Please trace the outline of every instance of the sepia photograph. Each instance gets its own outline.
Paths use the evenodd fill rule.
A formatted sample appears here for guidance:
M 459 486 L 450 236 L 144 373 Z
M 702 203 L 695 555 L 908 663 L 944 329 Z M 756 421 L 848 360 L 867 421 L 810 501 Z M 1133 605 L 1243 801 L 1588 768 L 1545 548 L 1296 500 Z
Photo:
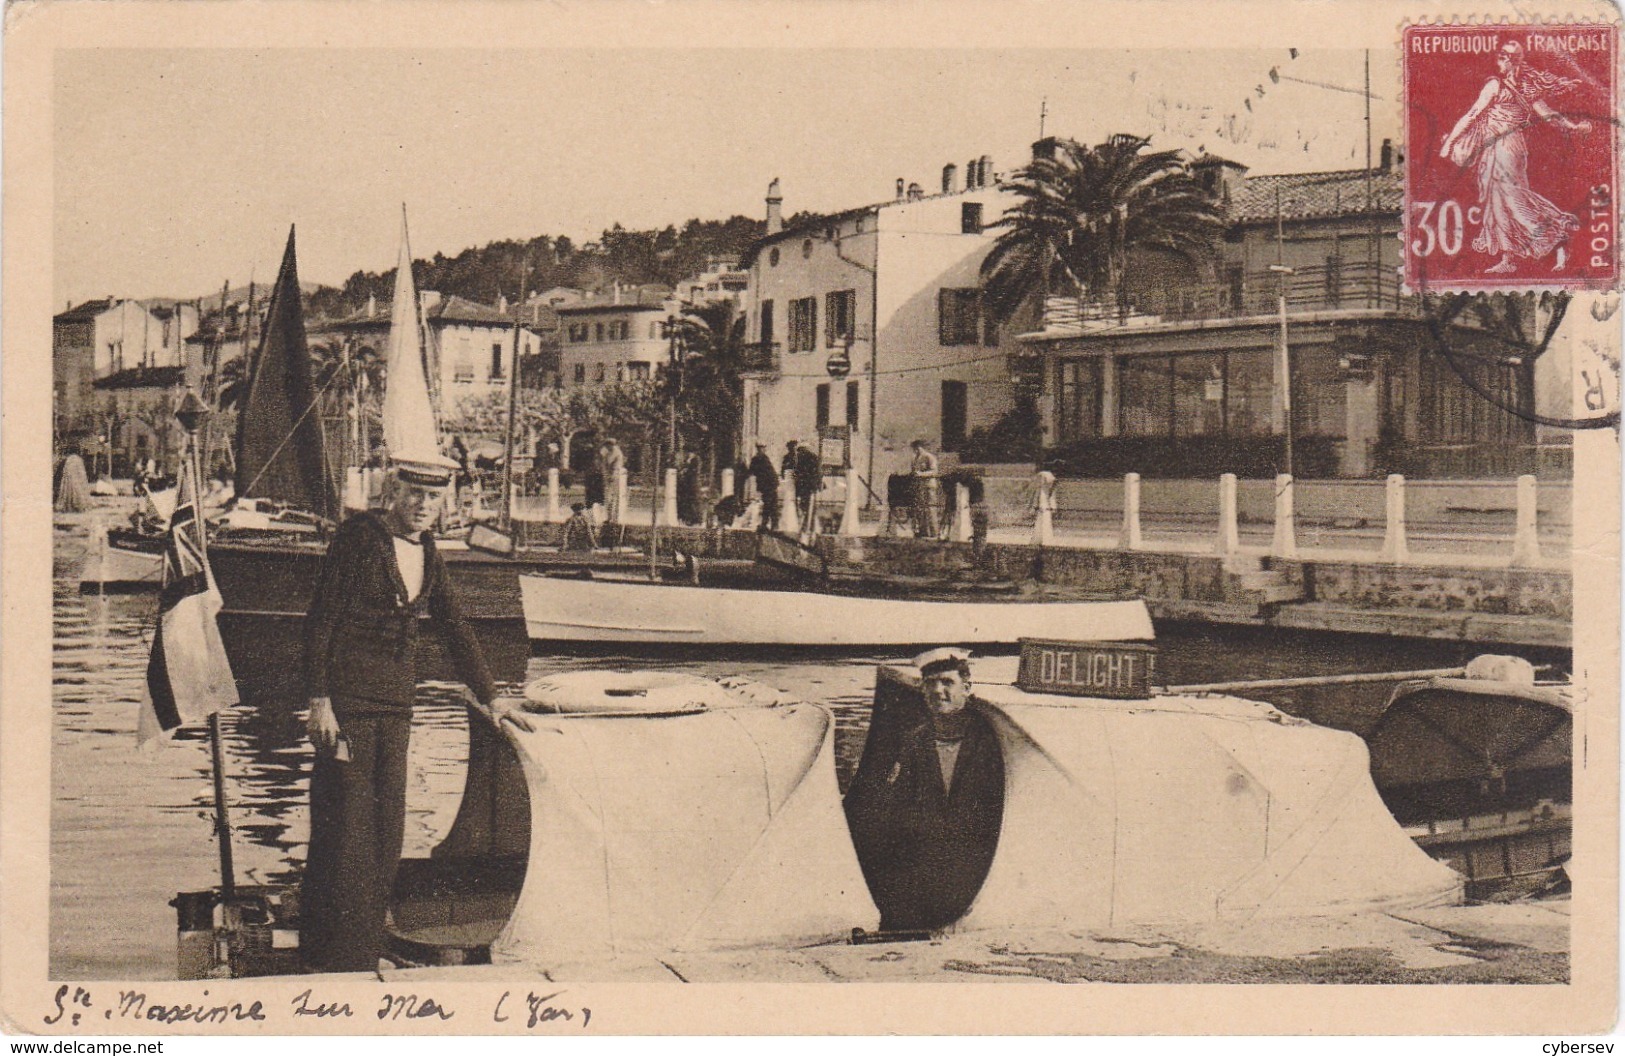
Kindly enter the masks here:
M 6 20 L 4 603 L 3 1018 L 8 1033 L 119 1033 L 1503 1033 L 1612 1030 L 1618 987 L 1620 369 L 1618 10 L 1598 3 L 1500 12 L 1388 3 L 699 3 L 395 5 L 11 5 Z

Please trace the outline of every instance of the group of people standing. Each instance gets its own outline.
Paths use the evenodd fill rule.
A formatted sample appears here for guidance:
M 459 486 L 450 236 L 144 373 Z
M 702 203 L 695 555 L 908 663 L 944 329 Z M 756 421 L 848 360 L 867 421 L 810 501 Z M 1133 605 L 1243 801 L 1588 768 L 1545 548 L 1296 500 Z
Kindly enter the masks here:
M 799 524 L 807 524 L 812 514 L 814 500 L 822 485 L 822 469 L 818 455 L 795 439 L 787 441 L 785 452 L 776 468 L 765 443 L 757 442 L 755 454 L 747 467 L 747 475 L 753 484 L 762 505 L 758 531 L 777 531 L 782 517 L 781 481 L 783 473 L 793 475 L 796 510 Z

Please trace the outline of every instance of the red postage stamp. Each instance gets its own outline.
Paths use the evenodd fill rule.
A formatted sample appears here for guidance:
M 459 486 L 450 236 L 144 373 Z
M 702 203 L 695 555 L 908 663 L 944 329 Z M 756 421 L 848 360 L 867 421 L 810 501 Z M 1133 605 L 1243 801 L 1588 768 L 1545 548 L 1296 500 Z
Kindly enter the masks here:
M 1618 27 L 1598 24 L 1488 25 L 1407 25 L 1402 35 L 1407 157 L 1405 181 L 1405 280 L 1410 290 L 1609 289 L 1618 285 Z

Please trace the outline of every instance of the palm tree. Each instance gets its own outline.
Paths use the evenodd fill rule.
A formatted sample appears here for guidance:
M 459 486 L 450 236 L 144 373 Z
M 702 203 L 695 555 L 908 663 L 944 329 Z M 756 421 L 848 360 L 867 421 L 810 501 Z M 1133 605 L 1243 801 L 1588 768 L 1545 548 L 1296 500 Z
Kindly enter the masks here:
M 710 459 L 732 462 L 737 458 L 738 432 L 743 403 L 745 317 L 732 300 L 717 300 L 686 308 L 677 322 L 677 337 L 684 352 L 679 406 L 685 431 L 708 448 Z
M 1006 321 L 1025 305 L 1060 289 L 1086 294 L 1098 301 L 1114 300 L 1120 311 L 1127 311 L 1125 279 L 1130 251 L 1157 250 L 1196 260 L 1211 254 L 1224 222 L 1217 200 L 1191 174 L 1184 158 L 1176 151 L 1145 152 L 1150 139 L 1120 133 L 1093 147 L 1070 140 L 1057 140 L 1054 158 L 1036 158 L 1016 174 L 1009 188 L 1019 199 L 993 226 L 1003 229 L 982 265 L 984 305 L 997 321 Z

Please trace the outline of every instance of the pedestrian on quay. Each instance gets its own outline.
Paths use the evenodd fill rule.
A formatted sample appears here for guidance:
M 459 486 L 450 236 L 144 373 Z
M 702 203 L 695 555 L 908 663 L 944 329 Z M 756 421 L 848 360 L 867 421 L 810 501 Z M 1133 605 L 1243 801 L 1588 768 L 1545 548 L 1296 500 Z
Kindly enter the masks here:
M 761 516 L 756 530 L 764 532 L 777 531 L 780 511 L 779 490 L 779 476 L 767 451 L 765 443 L 757 442 L 756 452 L 748 467 L 748 474 L 754 483 L 761 503 Z
M 601 515 L 605 500 L 605 489 L 604 466 L 607 453 L 607 445 L 601 444 L 594 451 L 584 480 L 585 494 L 585 505 L 590 516 L 596 521 Z
M 821 488 L 821 466 L 817 455 L 796 439 L 789 440 L 782 461 L 783 470 L 794 474 L 794 491 L 798 520 L 805 530 L 812 531 L 811 517 L 814 499 Z
M 914 533 L 916 537 L 935 539 L 938 535 L 937 517 L 939 500 L 939 466 L 937 457 L 929 449 L 924 439 L 915 439 L 911 445 L 913 452 L 910 466 L 913 488 Z
M 701 461 L 698 452 L 688 452 L 679 473 L 677 485 L 677 506 L 679 522 L 687 526 L 701 525 L 704 520 L 701 499 Z
M 429 453 L 395 460 L 383 510 L 357 513 L 340 526 L 328 551 L 305 621 L 304 677 L 309 705 L 308 732 L 316 752 L 310 780 L 310 839 L 301 892 L 300 951 L 307 971 L 376 971 L 384 954 L 386 913 L 403 845 L 408 752 L 416 677 L 415 656 L 420 616 L 427 615 L 446 645 L 461 678 L 493 720 L 531 729 L 523 715 L 496 704 L 496 690 L 476 638 L 462 615 L 451 581 L 429 531 L 458 468 L 450 458 Z
M 585 514 L 585 503 L 577 502 L 571 504 L 571 514 L 565 523 L 563 533 L 562 549 L 566 551 L 591 551 L 597 548 L 596 534 L 591 523 Z

